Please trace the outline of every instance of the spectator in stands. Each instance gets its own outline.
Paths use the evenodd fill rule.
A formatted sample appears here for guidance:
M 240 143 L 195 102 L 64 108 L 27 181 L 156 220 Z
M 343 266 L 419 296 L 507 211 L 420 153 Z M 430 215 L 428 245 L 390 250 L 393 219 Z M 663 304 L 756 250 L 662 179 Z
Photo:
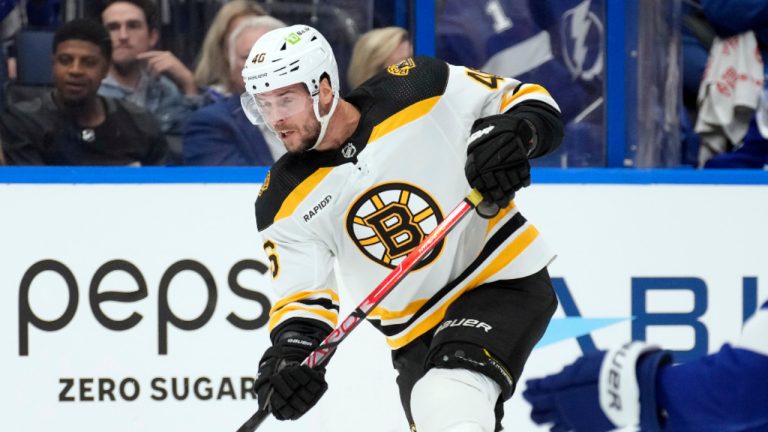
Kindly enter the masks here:
M 285 152 L 284 145 L 272 134 L 254 127 L 245 115 L 241 107 L 240 98 L 245 89 L 242 73 L 243 67 L 253 45 L 262 35 L 271 30 L 285 26 L 284 23 L 270 16 L 252 16 L 244 19 L 234 28 L 227 41 L 229 70 L 230 95 L 195 112 L 190 118 L 185 128 L 183 146 L 184 163 L 190 165 L 255 165 L 268 166 Z
M 231 71 L 232 70 L 229 58 L 228 38 L 232 35 L 233 31 L 242 20 L 248 17 L 266 15 L 265 11 L 255 2 L 248 0 L 235 0 L 227 3 L 220 9 L 211 24 L 206 34 L 194 74 L 195 81 L 199 87 L 207 89 L 207 94 L 216 100 L 238 92 L 241 79 L 239 71 L 233 82 Z
M 11 106 L 0 118 L 0 135 L 4 152 L 9 165 L 156 165 L 165 163 L 168 146 L 155 120 L 146 110 L 125 101 L 99 96 L 96 92 L 109 69 L 112 47 L 109 35 L 99 22 L 77 18 L 61 26 L 54 35 L 53 52 L 53 70 L 54 90 L 40 97 Z
M 164 133 L 172 135 L 180 135 L 187 116 L 200 105 L 201 99 L 192 73 L 172 52 L 153 50 L 159 39 L 159 15 L 157 7 L 152 0 L 107 0 L 101 10 L 101 19 L 111 36 L 113 45 L 112 64 L 110 70 L 99 91 L 101 95 L 127 100 L 146 109 L 156 116 Z
M 350 62 L 347 78 L 350 88 L 354 89 L 376 73 L 390 65 L 412 56 L 413 50 L 408 31 L 399 27 L 386 27 L 371 30 L 362 35 L 355 44 Z

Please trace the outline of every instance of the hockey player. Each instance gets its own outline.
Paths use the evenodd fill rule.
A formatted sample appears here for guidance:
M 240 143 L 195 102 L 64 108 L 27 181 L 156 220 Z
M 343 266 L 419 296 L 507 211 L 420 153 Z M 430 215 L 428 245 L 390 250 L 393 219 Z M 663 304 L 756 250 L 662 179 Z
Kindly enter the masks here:
M 384 335 L 391 348 L 402 403 L 410 424 L 421 432 L 499 431 L 503 402 L 511 396 L 528 355 L 545 330 L 557 303 L 546 267 L 553 256 L 537 232 L 511 201 L 516 191 L 530 183 L 529 159 L 552 152 L 563 138 L 558 106 L 543 87 L 422 57 L 408 59 L 383 71 L 341 100 L 336 60 L 326 39 L 313 28 L 301 25 L 268 32 L 254 45 L 243 72 L 246 88 L 242 106 L 253 123 L 265 124 L 279 136 L 289 153 L 273 165 L 256 202 L 257 222 L 271 266 L 274 288 L 282 298 L 273 305 L 268 326 L 273 345 L 262 356 L 256 388 L 260 409 L 268 403 L 276 419 L 297 419 L 310 409 L 327 389 L 323 370 L 299 365 L 336 325 L 339 305 L 334 282 L 338 277 L 360 301 L 443 219 L 444 212 L 456 204 L 474 187 L 501 210 L 494 217 L 469 216 L 421 262 L 367 318 Z M 341 275 L 332 272 L 337 259 Z
M 607 352 L 600 351 L 583 356 L 557 374 L 528 381 L 524 396 L 532 405 L 531 417 L 537 424 L 551 424 L 551 431 L 598 432 L 639 425 L 643 432 L 663 431 L 668 432 L 768 432 L 768 301 L 744 326 L 740 340 L 732 345 L 726 343 L 717 353 L 679 365 L 671 365 L 669 352 L 635 342 Z

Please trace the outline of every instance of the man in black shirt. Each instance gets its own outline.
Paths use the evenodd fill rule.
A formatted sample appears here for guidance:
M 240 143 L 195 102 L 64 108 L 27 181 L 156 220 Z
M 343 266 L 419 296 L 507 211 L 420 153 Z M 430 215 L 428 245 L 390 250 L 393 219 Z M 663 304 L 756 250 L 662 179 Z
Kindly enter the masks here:
M 98 96 L 97 91 L 109 68 L 112 47 L 109 35 L 100 23 L 90 20 L 76 19 L 61 26 L 54 36 L 53 51 L 53 72 L 54 90 L 40 97 L 11 105 L 0 118 L 0 134 L 5 155 L 9 165 L 124 165 L 135 166 L 164 164 L 167 156 L 168 145 L 155 120 L 148 112 L 127 102 Z

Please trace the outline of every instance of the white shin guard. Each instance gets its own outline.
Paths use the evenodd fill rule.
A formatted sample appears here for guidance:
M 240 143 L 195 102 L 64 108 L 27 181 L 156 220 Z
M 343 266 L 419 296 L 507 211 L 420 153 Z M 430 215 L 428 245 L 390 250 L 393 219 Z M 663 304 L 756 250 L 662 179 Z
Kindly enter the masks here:
M 494 408 L 501 391 L 500 387 L 494 380 L 480 373 L 464 369 L 452 369 L 432 368 L 415 385 L 411 394 L 411 411 L 418 432 L 493 432 L 496 424 Z

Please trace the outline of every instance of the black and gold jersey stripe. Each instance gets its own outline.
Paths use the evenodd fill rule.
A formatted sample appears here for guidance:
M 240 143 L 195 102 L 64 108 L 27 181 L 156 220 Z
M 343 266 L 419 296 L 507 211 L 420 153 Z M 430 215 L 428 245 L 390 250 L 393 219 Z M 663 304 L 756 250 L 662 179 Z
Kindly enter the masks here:
M 406 321 L 395 324 L 383 324 L 382 321 L 391 318 L 378 313 L 374 310 L 368 321 L 386 335 L 389 343 L 394 347 L 399 347 L 414 339 L 424 333 L 417 330 L 423 326 L 426 332 L 433 325 L 417 326 L 413 327 L 416 332 L 408 332 L 407 341 L 397 341 L 401 338 L 392 338 L 412 326 L 437 304 L 442 304 L 440 310 L 444 310 L 453 302 L 448 297 L 461 285 L 466 285 L 467 290 L 474 288 L 468 279 L 473 274 L 484 264 L 490 266 L 488 260 L 514 232 L 520 229 L 526 223 L 526 219 L 518 212 L 494 233 L 488 240 L 480 253 L 466 269 L 457 277 L 437 292 L 429 299 L 423 302 L 418 302 L 418 307 L 415 313 Z M 430 321 L 443 319 L 439 311 Z
M 374 76 L 349 94 L 345 99 L 360 111 L 362 120 L 353 134 L 346 140 L 355 146 L 357 152 L 364 151 L 367 144 L 429 112 L 445 91 L 448 80 L 448 65 L 442 61 L 428 57 L 417 57 L 411 60 L 412 64 L 407 75 L 397 75 L 384 71 Z M 310 151 L 303 154 L 286 154 L 272 166 L 269 176 L 270 182 L 262 190 L 256 204 L 256 215 L 258 230 L 262 231 L 283 217 L 289 216 L 298 205 L 325 177 L 335 167 L 346 163 L 355 162 L 356 158 L 345 158 L 339 151 Z

